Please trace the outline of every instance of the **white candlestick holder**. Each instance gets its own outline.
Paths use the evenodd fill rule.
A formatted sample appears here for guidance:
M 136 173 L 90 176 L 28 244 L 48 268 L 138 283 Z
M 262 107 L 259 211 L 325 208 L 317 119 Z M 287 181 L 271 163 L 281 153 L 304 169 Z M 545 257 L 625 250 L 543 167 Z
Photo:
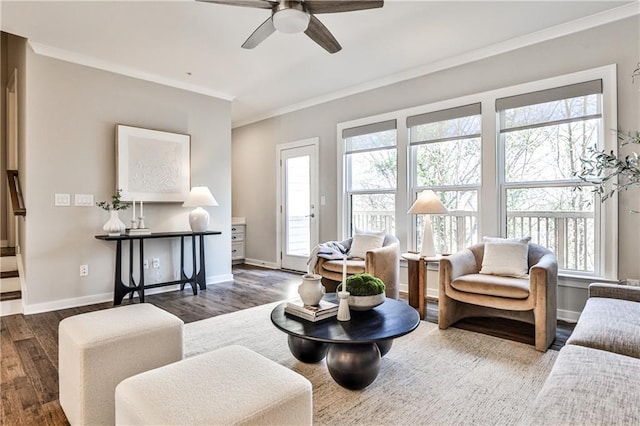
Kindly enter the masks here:
M 350 312 L 348 302 L 348 298 L 350 293 L 346 291 L 339 291 L 337 294 L 339 299 L 339 303 L 337 317 L 337 321 L 350 321 Z

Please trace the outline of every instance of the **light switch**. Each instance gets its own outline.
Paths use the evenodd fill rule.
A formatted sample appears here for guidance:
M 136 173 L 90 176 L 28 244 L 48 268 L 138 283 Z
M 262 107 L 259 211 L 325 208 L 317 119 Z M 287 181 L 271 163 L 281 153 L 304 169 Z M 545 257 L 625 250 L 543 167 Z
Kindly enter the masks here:
M 70 194 L 66 194 L 56 193 L 55 196 L 55 206 L 70 206 Z
M 75 194 L 75 206 L 93 207 L 94 203 L 94 199 L 93 194 Z

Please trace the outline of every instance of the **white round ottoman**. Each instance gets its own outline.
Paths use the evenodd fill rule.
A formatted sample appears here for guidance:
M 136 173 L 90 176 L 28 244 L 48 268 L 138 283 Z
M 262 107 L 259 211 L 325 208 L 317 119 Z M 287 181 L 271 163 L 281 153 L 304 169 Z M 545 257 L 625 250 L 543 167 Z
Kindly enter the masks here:
M 148 303 L 141 303 L 78 315 L 62 320 L 59 325 L 59 379 L 60 403 L 71 425 L 84 424 L 99 425 L 115 423 L 115 408 L 114 397 L 116 385 L 127 377 L 177 361 L 183 358 L 183 321 L 171 314 Z
M 116 387 L 116 425 L 303 425 L 311 425 L 313 416 L 311 383 L 301 375 L 244 347 L 235 345 L 219 349 L 125 379 Z

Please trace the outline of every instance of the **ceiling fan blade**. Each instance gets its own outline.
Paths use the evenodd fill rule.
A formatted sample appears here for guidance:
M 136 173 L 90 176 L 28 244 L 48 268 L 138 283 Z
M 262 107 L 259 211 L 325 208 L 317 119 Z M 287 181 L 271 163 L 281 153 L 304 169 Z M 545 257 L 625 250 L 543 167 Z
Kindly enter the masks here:
M 271 17 L 270 17 L 260 25 L 243 44 L 241 48 L 250 49 L 255 47 L 263 41 L 274 32 L 275 32 L 275 28 Z
M 307 30 L 304 32 L 314 41 L 330 53 L 332 54 L 341 50 L 342 48 L 338 42 L 326 27 L 314 16 L 310 14 L 310 21 Z
M 385 1 L 381 0 L 377 1 L 361 0 L 305 0 L 304 5 L 309 12 L 314 14 L 331 13 L 345 12 L 363 10 L 383 7 Z
M 273 0 L 275 1 L 267 0 L 195 0 L 197 1 L 211 3 L 221 4 L 235 6 L 268 9 L 272 9 L 274 5 L 276 5 L 280 2 Z

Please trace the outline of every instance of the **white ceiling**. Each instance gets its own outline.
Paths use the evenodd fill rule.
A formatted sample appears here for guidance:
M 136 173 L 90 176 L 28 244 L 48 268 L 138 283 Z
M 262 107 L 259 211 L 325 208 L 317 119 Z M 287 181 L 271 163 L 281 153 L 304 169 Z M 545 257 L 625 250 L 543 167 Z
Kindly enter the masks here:
M 382 9 L 317 16 L 342 44 L 343 51 L 330 55 L 303 34 L 293 35 L 275 33 L 253 50 L 241 49 L 241 44 L 269 15 L 271 11 L 191 1 L 104 1 L 36 2 L 3 0 L 0 4 L 2 30 L 28 39 L 37 52 L 232 100 L 232 114 L 234 127 L 326 100 L 418 75 L 599 23 L 618 19 L 640 8 L 638 1 L 498 1 L 444 2 L 387 0 Z

